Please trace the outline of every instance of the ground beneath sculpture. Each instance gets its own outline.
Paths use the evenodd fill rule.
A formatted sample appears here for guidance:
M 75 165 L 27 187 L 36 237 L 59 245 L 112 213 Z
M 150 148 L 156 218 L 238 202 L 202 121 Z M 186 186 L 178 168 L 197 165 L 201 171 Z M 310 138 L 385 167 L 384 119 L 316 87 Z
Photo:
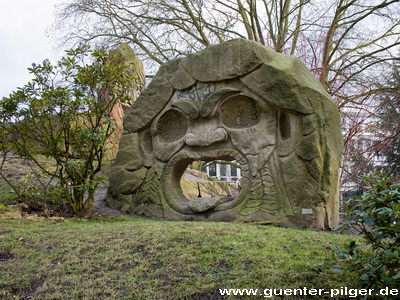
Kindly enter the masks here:
M 93 209 L 93 215 L 98 215 L 107 214 L 115 216 L 122 216 L 130 218 L 143 218 L 143 216 L 140 216 L 132 214 L 127 214 L 115 209 L 109 207 L 105 200 L 106 198 L 107 188 L 102 188 L 97 191 L 97 192 L 95 196 L 95 203 Z

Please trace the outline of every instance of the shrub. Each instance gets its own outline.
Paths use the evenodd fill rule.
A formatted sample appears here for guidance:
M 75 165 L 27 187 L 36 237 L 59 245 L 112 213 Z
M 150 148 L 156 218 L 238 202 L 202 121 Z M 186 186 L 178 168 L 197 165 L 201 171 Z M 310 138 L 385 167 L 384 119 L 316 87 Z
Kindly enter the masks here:
M 391 180 L 382 174 L 375 174 L 373 175 L 365 175 L 362 180 L 367 184 L 367 189 L 361 197 L 356 197 L 348 202 L 344 215 L 346 219 L 346 224 L 364 238 L 361 243 L 354 241 L 344 245 L 343 249 L 336 250 L 334 253 L 338 271 L 355 273 L 361 286 L 371 288 L 381 288 L 385 287 L 394 288 L 399 288 L 400 282 L 400 184 L 392 184 Z
M 106 142 L 117 129 L 112 114 L 113 109 L 117 105 L 129 102 L 130 98 L 129 92 L 135 77 L 119 54 L 109 54 L 104 50 L 90 50 L 88 46 L 82 46 L 68 51 L 65 58 L 53 65 L 47 59 L 41 64 L 34 64 L 28 69 L 34 76 L 33 80 L 7 97 L 0 99 L 0 152 L 2 156 L 0 163 L 0 175 L 5 182 L 11 186 L 20 199 L 39 199 L 44 195 L 57 197 L 67 203 L 74 215 L 89 216 L 94 204 L 94 194 L 100 183 L 98 174 L 102 169 L 102 164 L 107 150 Z M 42 183 L 36 175 L 36 181 L 25 188 L 15 184 L 7 178 L 4 169 L 7 153 L 11 150 L 30 164 L 33 172 L 45 174 L 49 181 Z M 38 152 L 54 164 L 49 166 L 38 159 Z

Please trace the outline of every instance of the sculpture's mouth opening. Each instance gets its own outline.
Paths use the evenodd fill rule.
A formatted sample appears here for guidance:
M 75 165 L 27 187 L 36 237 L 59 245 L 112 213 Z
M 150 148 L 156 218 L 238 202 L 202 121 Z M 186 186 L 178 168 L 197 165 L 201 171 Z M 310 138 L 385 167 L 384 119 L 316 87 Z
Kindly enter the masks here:
M 191 214 L 196 214 L 214 211 L 219 211 L 229 209 L 238 205 L 244 197 L 248 189 L 249 174 L 249 167 L 246 159 L 236 151 L 229 149 L 219 149 L 205 152 L 190 152 L 182 151 L 175 155 L 169 162 L 166 167 L 163 175 L 164 185 L 164 193 L 166 200 L 171 207 L 180 213 Z
M 235 161 L 216 160 L 218 161 L 193 161 L 185 170 L 180 180 L 180 187 L 184 196 L 188 199 L 189 206 L 193 211 L 198 212 L 209 210 L 222 203 L 234 200 L 240 192 L 241 186 L 241 169 L 239 164 Z

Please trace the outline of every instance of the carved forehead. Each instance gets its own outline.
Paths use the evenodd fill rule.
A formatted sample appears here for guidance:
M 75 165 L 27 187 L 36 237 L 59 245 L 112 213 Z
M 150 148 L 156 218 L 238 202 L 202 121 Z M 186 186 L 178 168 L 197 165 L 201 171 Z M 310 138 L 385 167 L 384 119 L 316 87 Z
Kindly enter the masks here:
M 233 87 L 221 87 L 214 83 L 210 83 L 204 84 L 198 83 L 189 90 L 181 91 L 176 91 L 170 101 L 170 106 L 179 110 L 183 112 L 187 115 L 192 119 L 195 119 L 199 117 L 209 117 L 213 112 L 221 100 L 231 95 L 240 94 L 240 89 Z
M 263 101 L 268 102 L 281 109 L 296 111 L 302 114 L 310 114 L 315 113 L 322 116 L 324 110 L 321 104 L 321 98 L 327 102 L 331 102 L 329 96 L 305 66 L 294 57 L 280 54 L 255 42 L 242 39 L 236 39 L 222 44 L 210 47 L 198 53 L 190 55 L 184 58 L 174 60 L 162 65 L 151 83 L 130 108 L 124 120 L 124 125 L 127 132 L 136 132 L 150 123 L 177 94 L 183 97 L 191 97 L 199 95 L 206 95 L 204 100 L 212 104 L 227 93 L 234 92 L 235 87 L 227 87 L 213 90 L 210 84 L 207 88 L 207 83 L 214 83 L 236 79 L 240 81 L 242 85 L 260 97 Z M 193 94 L 193 87 L 199 82 L 204 83 L 198 86 L 202 88 Z M 196 107 L 200 114 L 207 115 L 207 109 Z M 178 105 L 186 105 L 183 109 L 192 111 L 187 103 Z

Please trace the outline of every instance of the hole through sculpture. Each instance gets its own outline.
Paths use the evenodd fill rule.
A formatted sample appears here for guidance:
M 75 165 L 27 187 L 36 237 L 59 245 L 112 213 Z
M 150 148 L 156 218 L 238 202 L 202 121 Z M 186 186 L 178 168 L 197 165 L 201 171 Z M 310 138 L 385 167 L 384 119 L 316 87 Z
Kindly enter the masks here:
M 242 176 L 240 164 L 234 160 L 238 157 L 224 156 L 222 157 L 228 160 L 215 159 L 213 156 L 203 157 L 201 162 L 192 160 L 192 158 L 181 155 L 176 159 L 174 158 L 166 168 L 165 179 L 165 193 L 168 203 L 177 211 L 188 214 L 195 213 L 203 213 L 207 211 L 214 210 L 217 206 L 220 211 L 236 205 L 243 199 L 243 191 L 247 189 L 247 184 L 246 180 L 242 183 Z M 184 168 L 187 163 L 192 167 L 196 163 L 200 163 L 204 172 L 190 168 Z M 245 184 L 244 189 L 241 184 Z
M 213 160 L 208 162 L 204 161 L 194 161 L 190 163 L 180 178 L 180 185 L 183 194 L 187 199 L 196 198 L 204 198 L 220 196 L 228 196 L 234 199 L 239 193 L 241 186 L 241 172 L 240 165 L 234 161 Z
M 153 217 L 178 220 L 200 220 L 278 223 L 288 226 L 323 229 L 332 228 L 338 223 L 338 173 L 342 148 L 340 117 L 336 106 L 313 75 L 294 57 L 279 54 L 254 42 L 238 39 L 208 48 L 201 52 L 172 61 L 162 66 L 149 86 L 129 109 L 124 120 L 124 132 L 121 139 L 119 151 L 110 173 L 110 181 L 107 200 L 110 206 L 127 212 Z M 199 162 L 205 164 L 208 175 L 227 181 L 240 178 L 240 192 L 215 195 L 206 193 L 205 184 L 198 177 L 191 194 L 186 191 L 183 182 L 188 175 L 195 176 L 196 171 L 186 171 L 188 166 Z M 215 184 L 205 176 L 204 181 Z

